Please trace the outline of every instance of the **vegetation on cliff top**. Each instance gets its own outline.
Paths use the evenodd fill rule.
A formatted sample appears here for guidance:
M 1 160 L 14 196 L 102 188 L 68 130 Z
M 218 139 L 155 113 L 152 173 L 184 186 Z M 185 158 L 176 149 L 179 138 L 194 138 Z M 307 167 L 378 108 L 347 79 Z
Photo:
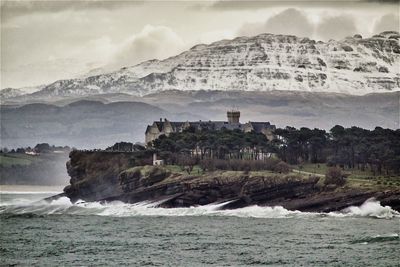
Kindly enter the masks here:
M 291 127 L 275 129 L 276 138 L 270 142 L 263 134 L 258 134 L 253 132 L 247 133 L 237 130 L 232 131 L 228 130 L 216 131 L 206 130 L 196 131 L 192 129 L 177 133 L 172 133 L 168 136 L 162 136 L 153 142 L 153 146 L 167 162 L 174 164 L 179 161 L 180 154 L 186 158 L 194 158 L 199 161 L 205 159 L 230 160 L 234 159 L 247 160 L 263 160 L 274 155 L 281 160 L 289 164 L 298 165 L 313 163 L 324 163 L 330 166 L 337 166 L 343 169 L 356 169 L 362 171 L 369 170 L 373 175 L 400 176 L 400 130 L 383 129 L 377 126 L 373 131 L 356 127 L 347 128 L 337 125 L 328 132 L 324 130 L 303 128 L 298 129 Z

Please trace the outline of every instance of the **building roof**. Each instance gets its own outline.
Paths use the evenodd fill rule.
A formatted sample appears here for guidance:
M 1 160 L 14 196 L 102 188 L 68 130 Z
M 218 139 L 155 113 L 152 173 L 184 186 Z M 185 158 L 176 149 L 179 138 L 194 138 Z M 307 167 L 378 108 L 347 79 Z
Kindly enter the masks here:
M 268 122 L 253 122 L 249 121 L 251 122 L 247 122 L 251 125 L 255 132 L 259 132 L 263 130 L 264 129 L 275 129 L 275 125 L 272 125 Z
M 163 122 L 159 121 L 155 121 L 154 123 L 157 127 L 159 131 L 162 131 L 163 127 Z
M 182 122 L 160 121 L 156 121 L 152 124 L 155 125 L 161 133 L 164 129 L 166 123 L 170 124 L 174 131 L 178 131 L 183 130 L 183 127 L 188 123 L 190 127 L 194 127 L 197 130 L 207 129 L 210 130 L 217 130 L 226 129 L 231 130 L 240 129 L 244 129 L 246 125 L 251 125 L 252 129 L 256 132 L 260 132 L 264 129 L 275 129 L 275 125 L 272 125 L 268 122 L 249 122 L 245 124 L 239 123 L 230 123 L 226 121 L 208 121 Z M 152 126 L 149 125 L 146 130 L 146 134 Z
M 146 128 L 145 134 L 146 133 L 147 134 L 150 130 L 151 126 L 149 124 Z

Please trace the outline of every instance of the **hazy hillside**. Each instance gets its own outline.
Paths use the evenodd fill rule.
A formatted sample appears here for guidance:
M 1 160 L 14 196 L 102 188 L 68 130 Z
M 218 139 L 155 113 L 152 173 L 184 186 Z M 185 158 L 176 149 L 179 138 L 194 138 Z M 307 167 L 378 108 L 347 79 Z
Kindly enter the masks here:
M 58 106 L 46 104 L 30 104 L 19 107 L 7 106 L 1 106 L 1 136 L 2 146 L 8 146 L 12 147 L 21 146 L 26 146 L 43 142 L 59 145 L 68 145 L 82 147 L 104 147 L 109 145 L 116 141 L 127 140 L 141 140 L 143 129 L 149 121 L 151 121 L 155 118 L 164 117 L 170 114 L 159 108 L 144 103 L 132 102 L 119 102 L 108 104 L 104 104 L 100 102 L 86 101 L 79 101 L 63 106 Z
M 144 133 L 147 125 L 160 118 L 166 118 L 183 121 L 190 120 L 226 120 L 226 110 L 235 107 L 241 109 L 241 122 L 252 121 L 268 121 L 280 127 L 291 126 L 329 129 L 337 124 L 370 128 L 377 126 L 388 128 L 399 128 L 399 110 L 400 92 L 373 94 L 358 96 L 339 94 L 279 91 L 264 92 L 220 91 L 166 91 L 140 98 L 123 95 L 95 96 L 85 98 L 88 100 L 70 99 L 66 102 L 57 102 L 53 104 L 3 105 L 1 109 L 1 138 L 2 146 L 14 147 L 19 146 L 26 146 L 42 142 L 58 145 L 66 145 L 86 148 L 105 147 L 119 141 L 128 141 L 133 142 L 144 141 Z M 99 101 L 114 101 L 106 104 Z
M 70 157 L 68 152 L 63 153 L 43 153 L 35 156 L 22 153 L 0 153 L 0 170 L 1 184 L 12 185 L 18 184 L 19 185 L 66 185 L 70 179 L 66 170 L 66 163 Z

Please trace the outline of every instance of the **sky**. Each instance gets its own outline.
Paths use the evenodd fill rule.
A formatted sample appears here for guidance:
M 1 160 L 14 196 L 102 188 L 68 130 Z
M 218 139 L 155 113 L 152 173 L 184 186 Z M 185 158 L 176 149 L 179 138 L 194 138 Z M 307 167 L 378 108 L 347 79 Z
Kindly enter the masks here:
M 358 33 L 365 37 L 387 30 L 399 31 L 399 0 L 384 1 L 380 0 L 305 1 L 301 0 L 293 1 L 164 1 L 73 0 L 31 1 L 23 0 L 1 1 L 1 89 L 9 87 L 16 88 L 36 86 L 49 83 L 62 79 L 81 77 L 90 73 L 115 70 L 125 66 L 131 66 L 150 59 L 164 59 L 182 52 L 199 43 L 209 43 L 223 39 L 230 39 L 239 36 L 250 36 L 262 33 L 289 34 L 325 41 L 332 39 L 339 40 Z

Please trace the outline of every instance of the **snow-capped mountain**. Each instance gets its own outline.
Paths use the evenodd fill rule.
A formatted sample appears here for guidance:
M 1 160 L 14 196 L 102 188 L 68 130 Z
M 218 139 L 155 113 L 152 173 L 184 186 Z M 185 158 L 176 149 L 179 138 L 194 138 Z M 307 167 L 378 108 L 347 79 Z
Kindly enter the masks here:
M 25 87 L 16 89 L 14 88 L 5 88 L 1 90 L 0 91 L 0 98 L 1 100 L 6 99 L 13 98 L 24 95 L 31 94 L 35 92 L 39 91 L 45 87 L 45 85 L 38 85 L 40 86 L 30 87 Z
M 182 90 L 231 90 L 254 91 L 285 90 L 317 92 L 334 92 L 360 95 L 375 92 L 386 92 L 400 90 L 400 36 L 398 32 L 388 31 L 369 38 L 362 38 L 359 34 L 339 41 L 322 42 L 300 37 L 285 35 L 262 34 L 254 37 L 239 37 L 232 40 L 223 40 L 207 45 L 203 44 L 197 45 L 178 55 L 161 61 L 153 59 L 131 67 L 126 67 L 114 72 L 76 79 L 60 80 L 46 86 L 41 90 L 30 95 L 30 97 L 47 98 L 51 97 L 80 96 L 109 93 L 127 93 L 140 96 L 160 91 L 173 89 Z
M 25 92 L 19 89 L 10 88 L 6 88 L 0 91 L 0 98 L 3 99 L 11 98 L 19 96 L 25 94 Z

